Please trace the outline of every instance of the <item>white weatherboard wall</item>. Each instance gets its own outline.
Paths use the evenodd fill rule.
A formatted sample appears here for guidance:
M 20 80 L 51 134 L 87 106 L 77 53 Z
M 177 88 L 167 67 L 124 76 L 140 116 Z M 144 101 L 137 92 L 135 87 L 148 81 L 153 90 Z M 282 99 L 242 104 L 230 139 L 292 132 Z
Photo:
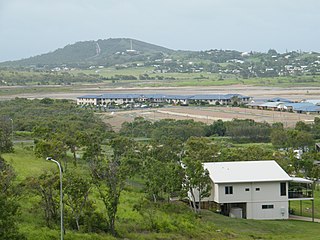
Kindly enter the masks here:
M 251 203 L 247 203 L 247 219 L 288 219 L 289 215 L 288 214 L 288 201 L 276 202 L 277 201 L 272 201 L 270 202 L 263 202 Z M 262 205 L 272 205 L 275 207 L 272 209 L 262 209 Z
M 217 184 L 219 187 L 219 191 L 215 197 L 215 201 L 219 203 L 247 203 L 246 207 L 247 211 L 246 215 L 247 219 L 288 219 L 288 196 L 281 196 L 280 191 L 280 182 L 258 182 L 256 183 L 239 183 Z M 225 194 L 225 186 L 233 186 L 233 194 Z M 273 208 L 263 209 L 261 205 L 273 205 Z M 250 191 L 246 191 L 247 188 Z
M 276 201 L 288 201 L 288 196 L 280 196 L 280 182 L 260 182 L 262 183 L 256 182 L 258 183 L 232 183 L 218 184 L 219 188 L 219 199 L 218 199 L 220 203 L 237 203 L 251 201 L 249 202 Z M 225 186 L 233 186 L 233 194 L 225 194 Z M 245 191 L 246 188 L 249 188 L 249 191 Z M 261 190 L 256 190 L 257 187 Z

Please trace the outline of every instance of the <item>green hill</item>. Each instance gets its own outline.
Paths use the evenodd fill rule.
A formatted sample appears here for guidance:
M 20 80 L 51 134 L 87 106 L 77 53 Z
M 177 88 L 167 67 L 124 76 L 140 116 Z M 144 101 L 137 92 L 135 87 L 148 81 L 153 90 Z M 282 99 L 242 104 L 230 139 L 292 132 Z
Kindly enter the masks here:
M 7 70 L 11 68 L 26 68 L 40 70 L 67 71 L 71 68 L 84 69 L 95 69 L 99 66 L 107 67 L 114 67 L 118 70 L 123 68 L 128 69 L 133 69 L 139 67 L 147 67 L 151 69 L 156 73 L 199 73 L 203 76 L 208 73 L 219 74 L 215 76 L 220 80 L 233 78 L 232 79 L 283 78 L 288 81 L 291 86 L 292 82 L 302 85 L 318 85 L 320 73 L 320 53 L 295 51 L 279 53 L 271 48 L 267 53 L 253 52 L 244 52 L 233 50 L 212 49 L 203 51 L 193 51 L 173 50 L 163 47 L 129 38 L 111 38 L 106 40 L 88 41 L 78 42 L 64 47 L 48 53 L 16 61 L 11 61 L 0 63 L 0 68 Z M 8 80 L 4 77 L 0 78 L 0 85 L 5 85 Z M 211 79 L 208 83 L 212 84 Z M 211 74 L 208 79 L 213 76 Z M 278 83 L 282 83 L 280 79 Z
M 100 65 L 109 66 L 117 64 L 121 64 L 134 61 L 143 61 L 149 58 L 153 58 L 159 55 L 162 56 L 174 52 L 173 50 L 136 40 L 127 38 L 111 38 L 106 40 L 88 41 L 79 42 L 65 46 L 64 48 L 60 48 L 52 52 L 20 60 L 0 63 L 3 66 L 28 66 L 32 65 L 43 66 L 47 65 L 50 66 L 60 66 L 64 64 L 70 66 L 78 67 L 79 66 Z M 132 51 L 131 48 L 131 41 L 132 43 Z

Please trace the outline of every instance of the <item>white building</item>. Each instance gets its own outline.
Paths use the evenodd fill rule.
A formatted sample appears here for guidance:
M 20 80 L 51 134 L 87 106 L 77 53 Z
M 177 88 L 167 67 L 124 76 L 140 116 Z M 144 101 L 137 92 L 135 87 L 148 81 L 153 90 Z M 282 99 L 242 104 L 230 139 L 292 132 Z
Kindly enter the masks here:
M 101 95 L 83 95 L 85 96 L 81 96 L 77 98 L 77 105 L 90 105 L 97 106 L 99 104 L 98 100 Z
M 210 197 L 203 199 L 202 202 L 208 202 L 215 203 L 222 214 L 234 217 L 252 219 L 288 219 L 289 215 L 289 200 L 313 200 L 312 181 L 304 179 L 291 177 L 274 161 L 244 161 L 242 162 L 220 162 L 204 163 L 204 168 L 208 170 L 212 183 L 212 188 Z
M 229 105 L 235 102 L 239 104 L 245 104 L 250 101 L 251 97 L 245 96 L 238 94 L 227 94 L 223 95 L 221 94 L 199 95 L 174 95 L 152 94 L 111 94 L 93 95 L 86 95 L 77 97 L 77 105 L 82 105 L 107 106 L 111 104 L 121 105 L 131 103 L 147 103 L 145 102 L 154 103 L 167 103 L 176 105 L 178 104 L 183 105 L 187 105 L 191 102 L 195 102 L 198 104 L 205 104 L 214 105 L 218 104 L 223 105 Z

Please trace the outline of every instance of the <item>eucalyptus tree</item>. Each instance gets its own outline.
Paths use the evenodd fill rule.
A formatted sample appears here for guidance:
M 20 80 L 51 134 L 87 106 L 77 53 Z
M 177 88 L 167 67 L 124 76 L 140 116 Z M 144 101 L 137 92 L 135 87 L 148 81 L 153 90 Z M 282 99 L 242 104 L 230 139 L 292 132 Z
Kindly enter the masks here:
M 15 190 L 15 186 L 13 185 L 15 177 L 15 174 L 12 167 L 4 161 L 0 155 L 0 239 L 9 239 L 14 240 L 27 239 L 23 235 L 19 233 L 17 223 L 17 216 L 19 212 L 19 206 L 17 202 L 16 196 L 17 192 Z
M 107 222 L 109 230 L 113 235 L 117 235 L 115 227 L 116 217 L 121 194 L 124 189 L 127 180 L 135 174 L 138 167 L 139 161 L 138 153 L 136 148 L 136 144 L 133 140 L 123 137 L 119 137 L 112 140 L 110 144 L 113 150 L 113 154 L 102 156 L 96 161 L 91 161 L 91 171 L 93 183 L 94 183 L 105 208 L 107 217 Z
M 192 201 L 194 210 L 196 213 L 200 211 L 201 207 L 201 199 L 210 195 L 211 187 L 211 181 L 208 170 L 203 168 L 203 162 L 212 162 L 216 153 L 216 148 L 212 145 L 208 139 L 202 138 L 190 137 L 186 143 L 185 146 L 184 154 L 182 158 L 182 163 L 185 173 L 185 177 L 183 185 Z M 197 206 L 196 202 L 198 202 L 198 208 Z

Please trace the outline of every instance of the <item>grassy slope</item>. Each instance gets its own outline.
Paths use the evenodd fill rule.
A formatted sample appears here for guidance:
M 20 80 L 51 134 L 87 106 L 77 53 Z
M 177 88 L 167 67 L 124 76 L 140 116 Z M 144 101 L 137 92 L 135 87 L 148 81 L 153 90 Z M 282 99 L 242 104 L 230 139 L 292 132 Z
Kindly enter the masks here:
M 262 221 L 238 219 L 232 219 L 208 211 L 204 211 L 201 218 L 196 218 L 186 205 L 179 203 L 167 205 L 151 213 L 153 217 L 159 226 L 158 232 L 148 230 L 149 219 L 141 216 L 137 212 L 132 210 L 134 204 L 138 203 L 143 197 L 143 192 L 142 194 L 136 184 L 130 183 L 125 191 L 122 195 L 121 202 L 118 213 L 118 221 L 116 224 L 118 231 L 121 237 L 129 239 L 218 239 L 308 239 L 310 240 L 319 238 L 320 230 L 317 223 L 294 221 Z M 24 195 L 21 200 L 21 206 L 20 229 L 27 235 L 28 239 L 37 239 L 42 240 L 56 239 L 59 234 L 59 229 L 53 230 L 44 227 L 44 223 L 41 216 L 42 212 L 35 207 L 36 197 Z M 5 154 L 2 156 L 13 165 L 18 175 L 18 183 L 29 176 L 35 176 L 48 169 L 52 168 L 56 170 L 56 166 L 51 163 L 35 157 L 32 151 L 19 145 L 15 147 L 15 153 Z M 107 234 L 85 234 L 67 231 L 65 239 L 115 239 Z M 316 200 L 316 208 L 320 208 L 320 203 Z M 97 207 L 102 205 L 97 201 Z M 92 197 L 96 197 L 94 193 Z

